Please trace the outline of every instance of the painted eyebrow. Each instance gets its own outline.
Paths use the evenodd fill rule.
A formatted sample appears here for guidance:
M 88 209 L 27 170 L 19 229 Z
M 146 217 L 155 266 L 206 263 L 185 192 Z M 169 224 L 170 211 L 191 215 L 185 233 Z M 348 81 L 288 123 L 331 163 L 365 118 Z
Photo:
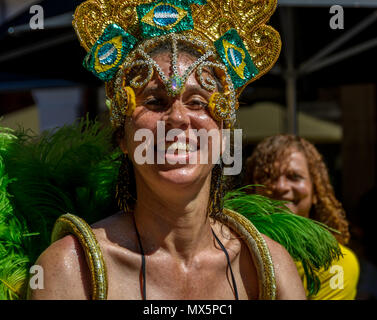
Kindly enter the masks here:
M 211 93 L 206 90 L 200 86 L 198 85 L 193 85 L 191 86 L 185 86 L 185 90 L 182 95 L 184 96 L 185 95 L 196 92 L 200 94 L 204 97 L 208 99 L 210 98 Z M 166 88 L 163 86 L 159 85 L 155 85 L 146 88 L 142 91 L 142 95 L 144 96 L 148 96 L 149 94 L 162 93 L 166 94 Z
M 191 93 L 196 92 L 200 93 L 201 95 L 208 99 L 211 95 L 211 93 L 200 86 L 198 85 L 194 85 L 190 86 L 186 86 L 185 90 L 183 94 L 184 95 Z
M 158 93 L 166 91 L 165 90 L 165 88 L 160 85 L 153 85 L 155 86 L 151 86 L 146 88 L 142 91 L 142 95 L 147 96 L 150 94 L 154 93 Z
M 299 169 L 295 169 L 293 170 L 288 170 L 287 172 L 288 174 L 292 174 L 305 175 L 305 172 L 303 170 Z

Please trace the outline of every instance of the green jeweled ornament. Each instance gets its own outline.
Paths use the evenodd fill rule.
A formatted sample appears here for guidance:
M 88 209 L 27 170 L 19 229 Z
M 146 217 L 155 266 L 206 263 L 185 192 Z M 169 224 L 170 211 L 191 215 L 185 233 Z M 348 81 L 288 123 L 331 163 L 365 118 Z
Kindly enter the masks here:
M 174 75 L 170 77 L 168 81 L 167 86 L 168 95 L 171 96 L 176 96 L 181 93 L 184 84 L 182 78 L 178 75 Z
M 185 1 L 173 0 L 163 0 L 165 1 L 160 1 L 137 6 L 137 12 L 142 32 L 142 36 L 146 39 L 170 33 L 180 32 L 194 29 L 194 24 L 190 4 L 194 1 L 183 0 Z
M 102 35 L 89 52 L 84 60 L 84 67 L 90 71 L 100 79 L 106 82 L 112 79 L 127 56 L 137 43 L 137 39 L 128 33 L 124 31 L 121 27 L 116 24 L 110 24 L 105 30 Z
M 246 48 L 241 38 L 235 29 L 230 29 L 214 43 L 218 53 L 228 70 L 228 72 L 236 89 L 243 86 L 258 74 L 258 70 L 254 64 L 251 57 Z

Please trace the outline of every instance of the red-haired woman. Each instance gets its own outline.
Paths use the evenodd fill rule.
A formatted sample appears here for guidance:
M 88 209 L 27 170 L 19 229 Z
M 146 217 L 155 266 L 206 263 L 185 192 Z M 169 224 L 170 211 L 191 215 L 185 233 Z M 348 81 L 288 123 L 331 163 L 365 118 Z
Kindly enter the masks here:
M 313 144 L 298 136 L 281 134 L 266 138 L 258 144 L 252 155 L 247 160 L 246 167 L 245 184 L 261 185 L 265 187 L 253 187 L 253 191 L 270 197 L 279 200 L 287 201 L 286 206 L 295 214 L 313 219 L 323 223 L 335 230 L 334 235 L 338 241 L 343 255 L 338 261 L 334 261 L 332 266 L 327 270 L 320 270 L 318 275 L 321 282 L 321 290 L 310 299 L 354 299 L 356 295 L 356 290 L 359 274 L 359 265 L 356 256 L 349 248 L 345 247 L 349 240 L 350 236 L 344 210 L 341 204 L 336 198 L 329 178 L 327 169 L 322 157 Z M 306 282 L 302 265 L 297 263 L 298 270 L 302 278 L 306 290 Z

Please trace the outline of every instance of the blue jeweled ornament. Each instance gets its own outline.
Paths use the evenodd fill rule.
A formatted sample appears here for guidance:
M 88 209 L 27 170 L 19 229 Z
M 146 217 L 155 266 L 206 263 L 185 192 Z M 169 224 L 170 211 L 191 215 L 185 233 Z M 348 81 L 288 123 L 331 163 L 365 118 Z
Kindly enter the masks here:
M 171 33 L 180 32 L 187 30 L 192 30 L 194 26 L 191 9 L 189 1 L 185 0 L 161 0 L 156 2 L 141 4 L 136 8 L 143 38 L 147 39 Z
M 98 53 L 98 58 L 100 63 L 104 65 L 110 65 L 114 63 L 117 58 L 118 54 L 118 50 L 116 48 L 114 44 L 109 43 L 105 43 L 99 50 Z
M 229 48 L 227 51 L 227 55 L 229 58 L 230 62 L 234 68 L 236 68 L 238 67 L 242 64 L 243 60 L 242 53 L 234 48 Z
M 173 7 L 169 5 L 160 5 L 154 9 L 153 21 L 154 21 L 156 25 L 165 27 L 173 24 L 177 22 L 179 15 L 178 11 Z

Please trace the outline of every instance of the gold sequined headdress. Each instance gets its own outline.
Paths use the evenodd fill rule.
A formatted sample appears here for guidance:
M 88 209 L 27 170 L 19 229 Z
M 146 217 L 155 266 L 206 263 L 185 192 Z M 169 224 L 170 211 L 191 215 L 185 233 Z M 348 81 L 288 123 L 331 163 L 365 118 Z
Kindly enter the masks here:
M 145 86 L 156 71 L 164 83 L 170 95 L 175 95 L 180 93 L 188 76 L 196 70 L 198 80 L 207 90 L 214 91 L 215 87 L 213 80 L 203 78 L 202 73 L 204 67 L 212 67 L 216 69 L 224 85 L 224 93 L 213 93 L 209 105 L 209 111 L 216 120 L 226 120 L 230 126 L 234 122 L 237 106 L 237 98 L 246 86 L 268 72 L 275 63 L 280 53 L 281 43 L 278 32 L 266 24 L 276 7 L 277 0 L 161 0 L 157 1 L 145 0 L 88 0 L 80 5 L 75 12 L 73 24 L 82 45 L 88 52 L 83 65 L 107 84 L 107 93 L 112 102 L 111 107 L 113 124 L 117 125 L 122 117 L 132 114 L 135 103 L 133 88 Z M 187 42 L 202 55 L 182 76 L 176 71 L 177 47 L 178 42 Z M 147 53 L 164 41 L 171 42 L 173 74 L 168 76 L 163 73 L 157 63 Z M 131 79 L 130 85 L 126 86 L 127 73 L 134 66 L 145 66 L 148 71 L 145 79 Z

